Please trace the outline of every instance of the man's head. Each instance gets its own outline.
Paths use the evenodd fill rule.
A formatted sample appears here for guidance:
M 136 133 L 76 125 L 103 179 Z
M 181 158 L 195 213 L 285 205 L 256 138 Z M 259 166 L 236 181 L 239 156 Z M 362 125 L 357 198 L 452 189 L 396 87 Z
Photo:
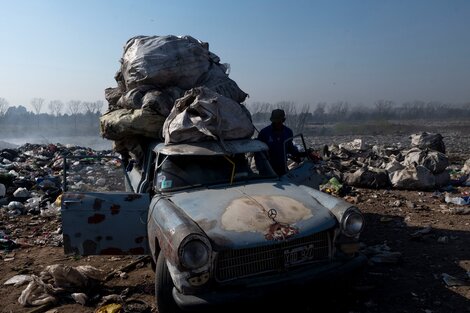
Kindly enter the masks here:
M 284 110 L 280 109 L 274 109 L 272 112 L 270 119 L 273 124 L 278 125 L 282 125 L 282 124 L 285 120 L 285 114 Z

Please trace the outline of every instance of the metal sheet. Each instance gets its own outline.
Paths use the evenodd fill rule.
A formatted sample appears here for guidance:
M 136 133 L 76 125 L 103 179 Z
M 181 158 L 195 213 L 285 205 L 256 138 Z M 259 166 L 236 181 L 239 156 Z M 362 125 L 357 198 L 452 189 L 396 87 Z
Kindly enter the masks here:
M 82 255 L 121 254 L 144 255 L 149 253 L 146 227 L 149 199 L 148 194 L 122 193 L 105 192 L 107 193 L 64 193 L 62 200 L 62 219 L 64 242 L 64 250 L 66 254 L 74 253 Z

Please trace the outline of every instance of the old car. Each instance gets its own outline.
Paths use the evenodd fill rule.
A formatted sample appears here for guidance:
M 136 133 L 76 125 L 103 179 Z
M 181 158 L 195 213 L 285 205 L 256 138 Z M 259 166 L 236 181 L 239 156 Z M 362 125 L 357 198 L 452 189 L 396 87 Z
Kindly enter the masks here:
M 183 144 L 152 144 L 142 163 L 127 171 L 128 192 L 67 192 L 63 195 L 62 210 L 65 252 L 83 254 L 151 254 L 156 266 L 155 289 L 157 308 L 161 313 L 243 301 L 270 293 L 282 286 L 284 288 L 343 278 L 358 272 L 364 266 L 366 258 L 358 252 L 358 239 L 364 225 L 364 218 L 358 208 L 343 200 L 301 183 L 295 169 L 283 177 L 277 177 L 271 168 L 265 154 L 267 147 L 263 142 L 251 139 L 221 142 L 213 141 Z M 311 166 L 307 159 L 297 170 Z

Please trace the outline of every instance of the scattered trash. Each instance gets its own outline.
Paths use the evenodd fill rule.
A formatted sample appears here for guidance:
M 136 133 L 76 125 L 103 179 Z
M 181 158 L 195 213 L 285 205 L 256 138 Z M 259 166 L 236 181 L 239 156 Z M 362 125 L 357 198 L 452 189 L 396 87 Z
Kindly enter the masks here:
M 351 142 L 340 144 L 339 143 L 339 148 L 341 149 L 345 149 L 351 151 L 357 150 L 360 151 L 366 150 L 368 148 L 366 144 L 364 143 L 362 139 L 355 139 Z
M 446 273 L 441 273 L 442 279 L 443 279 L 447 286 L 451 287 L 458 286 L 466 286 L 470 285 L 470 283 L 461 279 L 457 278 Z
M 123 306 L 124 312 L 135 313 L 149 313 L 151 312 L 151 308 L 148 304 L 141 300 L 135 299 L 129 299 L 127 300 L 126 300 Z
M 14 191 L 13 196 L 17 198 L 26 198 L 30 197 L 30 192 L 25 188 L 21 187 Z
M 449 241 L 449 237 L 447 236 L 442 236 L 438 238 L 437 242 L 443 244 L 447 244 Z
M 72 293 L 71 296 L 76 302 L 84 306 L 85 306 L 88 300 L 88 298 L 86 294 L 82 293 Z
M 320 190 L 327 193 L 334 194 L 339 194 L 343 187 L 343 186 L 338 180 L 336 177 L 334 177 L 330 179 L 326 184 L 320 185 Z
M 446 206 L 440 210 L 441 212 L 442 213 L 456 215 L 465 215 L 470 214 L 470 208 L 464 207 L 448 207 Z
M 361 250 L 365 255 L 369 257 L 369 261 L 375 264 L 395 264 L 400 262 L 402 257 L 402 252 L 392 252 L 390 247 L 386 243 L 382 244 L 367 247 Z
M 20 286 L 26 283 L 26 282 L 30 282 L 32 279 L 31 275 L 16 275 L 12 277 L 5 282 L 4 281 L 4 285 L 13 285 L 16 287 Z
M 460 197 L 452 197 L 446 196 L 445 198 L 445 202 L 447 203 L 451 203 L 457 205 L 470 205 L 470 196 Z
M 48 266 L 40 274 L 40 276 L 32 275 L 32 280 L 21 294 L 18 300 L 19 303 L 24 306 L 30 305 L 34 306 L 41 305 L 48 303 L 56 303 L 58 300 L 57 296 L 58 292 L 63 292 L 68 291 L 73 294 L 78 290 L 89 289 L 93 286 L 98 284 L 104 280 L 104 272 L 91 266 L 80 266 L 74 267 L 58 264 Z M 80 303 L 87 300 L 82 295 L 75 295 L 75 300 Z
M 95 313 L 117 313 L 121 312 L 122 306 L 122 304 L 114 303 L 110 303 L 112 304 L 108 304 L 101 307 L 96 310 Z
M 6 238 L 0 238 L 0 249 L 10 251 L 19 247 L 19 245 L 14 241 L 10 239 Z
M 410 234 L 411 237 L 416 238 L 420 238 L 427 234 L 431 233 L 432 229 L 432 227 L 431 226 L 427 226 L 427 227 L 417 231 Z

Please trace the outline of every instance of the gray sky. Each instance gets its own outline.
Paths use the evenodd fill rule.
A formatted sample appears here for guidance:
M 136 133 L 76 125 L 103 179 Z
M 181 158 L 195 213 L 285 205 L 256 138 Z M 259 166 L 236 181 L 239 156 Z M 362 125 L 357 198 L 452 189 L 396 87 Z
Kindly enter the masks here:
M 210 50 L 218 55 L 222 62 L 231 63 L 231 76 L 250 97 L 246 102 L 261 102 L 294 101 L 298 104 L 343 101 L 368 104 L 380 99 L 388 99 L 399 102 L 418 100 L 461 103 L 470 101 L 470 1 L 459 0 L 447 1 L 426 0 L 300 1 L 253 0 L 223 1 L 208 0 L 194 1 L 124 0 L 120 1 L 0 0 L 0 97 L 6 99 L 10 105 L 29 105 L 32 98 L 39 97 L 46 99 L 46 103 L 56 99 L 66 102 L 73 99 L 88 101 L 104 100 L 104 88 L 115 86 L 114 75 L 118 68 L 124 42 L 136 35 L 189 35 L 210 43 Z

